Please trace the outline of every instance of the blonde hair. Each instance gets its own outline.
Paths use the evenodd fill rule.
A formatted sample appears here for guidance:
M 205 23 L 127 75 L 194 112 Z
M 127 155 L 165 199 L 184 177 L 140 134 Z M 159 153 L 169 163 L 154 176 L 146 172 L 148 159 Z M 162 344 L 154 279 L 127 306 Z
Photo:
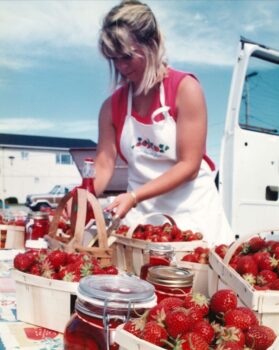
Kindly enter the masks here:
M 116 56 L 132 56 L 133 52 L 131 46 L 131 42 L 139 44 L 144 54 L 146 61 L 146 66 L 142 80 L 135 94 L 146 93 L 157 83 L 161 81 L 166 74 L 167 70 L 166 66 L 164 42 L 155 17 L 149 6 L 136 0 L 126 0 L 111 9 L 104 19 L 99 39 L 99 47 L 103 55 L 108 59 L 114 88 L 118 85 L 125 82 L 122 76 L 113 64 L 112 58 Z

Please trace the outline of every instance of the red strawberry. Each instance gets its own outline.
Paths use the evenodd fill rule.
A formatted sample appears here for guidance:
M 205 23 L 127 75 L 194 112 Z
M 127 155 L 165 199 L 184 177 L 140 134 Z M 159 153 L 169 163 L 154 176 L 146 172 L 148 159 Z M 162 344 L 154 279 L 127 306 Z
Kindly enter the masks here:
M 236 342 L 232 341 L 227 341 L 229 342 L 224 342 L 221 344 L 217 346 L 216 350 L 243 350 L 243 347 L 241 346 Z
M 264 248 L 265 246 L 265 239 L 262 238 L 258 236 L 252 238 L 248 241 L 249 249 L 250 251 L 255 252 L 256 252 Z
M 211 311 L 217 314 L 225 313 L 228 311 L 237 307 L 237 297 L 236 293 L 232 290 L 228 289 L 223 289 L 216 292 L 212 295 L 210 303 L 210 307 Z
M 155 321 L 150 321 L 145 324 L 142 335 L 142 339 L 151 343 L 155 345 L 161 346 L 165 345 L 164 340 L 167 340 L 168 336 L 166 330 Z
M 189 308 L 193 308 L 193 307 L 201 310 L 204 316 L 205 316 L 208 314 L 209 308 L 209 301 L 207 297 L 204 294 L 196 292 L 194 292 L 187 294 L 185 297 L 183 306 L 187 309 Z
M 189 308 L 191 309 L 185 309 L 189 317 L 191 318 L 192 322 L 197 322 L 203 319 L 203 313 L 201 309 L 194 307 Z
M 179 308 L 174 310 L 167 313 L 165 321 L 165 325 L 168 333 L 170 337 L 176 338 L 180 335 L 181 335 L 190 330 L 193 321 L 192 320 L 187 314 L 186 310 L 182 308 Z
M 40 265 L 39 264 L 36 264 L 32 265 L 29 271 L 31 274 L 39 276 L 41 275 Z
M 105 274 L 116 275 L 118 274 L 118 270 L 115 266 L 111 265 L 109 266 L 103 267 L 103 270 Z
M 223 260 L 229 248 L 229 246 L 225 244 L 221 244 L 215 247 L 215 249 L 216 254 L 218 254 Z
M 252 286 L 254 286 L 256 283 L 256 276 L 252 274 L 248 273 L 246 273 L 242 275 L 242 278 Z
M 147 318 L 148 321 L 155 320 L 159 323 L 161 323 L 165 320 L 167 312 L 168 312 L 183 305 L 183 300 L 175 297 L 168 297 L 164 299 L 160 302 L 160 303 L 149 310 Z
M 195 332 L 189 332 L 182 335 L 182 336 L 179 341 L 181 345 L 180 346 L 182 350 L 194 349 L 195 350 L 209 350 L 209 346 L 208 344 L 201 335 Z
M 258 263 L 258 265 L 259 271 L 266 270 L 275 270 L 278 265 L 278 261 L 275 257 L 271 256 L 267 257 L 263 257 Z
M 200 256 L 196 253 L 191 253 L 184 255 L 182 259 L 180 260 L 182 261 L 191 262 L 198 263 L 199 257 Z
M 194 332 L 202 336 L 207 343 L 209 344 L 213 341 L 215 332 L 214 333 L 214 329 L 208 321 L 204 319 L 194 323 L 193 327 L 190 329 Z
M 248 319 L 249 319 L 249 323 L 252 325 L 258 325 L 259 323 L 259 321 L 256 315 L 250 308 L 242 306 L 237 307 L 238 310 L 240 310 L 246 314 Z
M 256 316 L 253 317 L 250 313 L 249 315 L 248 312 L 244 311 L 244 308 L 236 308 L 225 313 L 224 317 L 225 325 L 228 326 L 234 326 L 244 331 L 246 331 L 251 325 L 255 324 L 255 320 Z M 251 310 L 247 308 L 247 310 Z
M 236 342 L 239 345 L 243 348 L 245 343 L 245 337 L 244 332 L 240 329 L 236 327 L 232 326 L 224 326 L 221 330 L 221 332 L 218 339 L 217 340 L 216 344 L 221 344 L 225 342 L 232 341 Z
M 59 250 L 52 250 L 47 256 L 47 257 L 55 270 L 58 270 L 61 266 L 65 266 L 67 263 L 67 258 L 68 254 L 66 252 Z
M 271 284 L 269 286 L 270 289 L 273 290 L 279 290 L 279 279 L 274 280 L 276 281 L 271 282 Z
M 252 256 L 254 260 L 255 260 L 258 265 L 259 263 L 259 262 L 262 258 L 266 257 L 270 257 L 270 253 L 266 251 L 261 251 L 254 253 Z
M 258 267 L 252 256 L 248 255 L 244 256 L 246 255 L 240 257 L 237 263 L 237 267 L 236 268 L 237 272 L 241 275 L 248 273 L 248 274 L 252 274 L 256 276 L 258 272 Z
M 31 254 L 24 253 L 20 253 L 16 255 L 14 259 L 14 267 L 19 270 L 25 272 L 29 270 L 35 261 L 35 257 Z
M 132 334 L 138 337 L 141 337 L 142 335 L 145 324 L 145 318 L 141 317 L 143 318 L 131 319 L 125 323 L 123 329 Z
M 256 278 L 257 282 L 258 285 L 263 286 L 264 286 L 276 280 L 277 279 L 277 275 L 274 271 L 268 270 L 263 270 L 259 272 Z
M 272 345 L 276 338 L 276 335 L 274 331 L 269 327 L 261 325 L 254 325 L 256 326 L 251 326 L 247 331 L 245 337 L 246 345 L 251 348 L 255 350 L 265 350 L 269 348 Z

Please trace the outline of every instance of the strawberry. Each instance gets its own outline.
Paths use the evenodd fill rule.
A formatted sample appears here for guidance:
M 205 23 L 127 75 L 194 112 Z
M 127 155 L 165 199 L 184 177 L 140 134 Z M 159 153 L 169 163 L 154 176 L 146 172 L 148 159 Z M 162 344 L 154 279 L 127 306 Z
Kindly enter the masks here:
M 55 275 L 55 271 L 50 261 L 49 261 L 47 257 L 41 264 L 41 276 L 46 278 L 53 279 L 54 279 Z
M 249 250 L 252 252 L 256 252 L 264 248 L 265 246 L 265 239 L 262 238 L 258 236 L 256 237 L 252 237 L 248 242 Z
M 258 325 L 259 323 L 259 321 L 255 313 L 250 308 L 242 306 L 237 307 L 238 310 L 240 310 L 245 313 L 247 317 L 249 320 L 250 325 Z
M 276 338 L 276 335 L 274 331 L 269 327 L 262 325 L 254 325 L 249 328 L 246 333 L 245 337 L 246 345 L 251 348 L 255 350 L 265 350 L 269 348 L 272 345 Z
M 266 251 L 261 251 L 254 253 L 252 256 L 254 260 L 255 260 L 258 265 L 259 263 L 259 262 L 262 258 L 266 257 L 270 257 L 270 253 Z
M 185 255 L 184 255 L 182 259 L 180 260 L 182 261 L 191 262 L 198 263 L 199 259 L 199 255 L 196 253 L 189 253 Z
M 194 323 L 191 329 L 191 331 L 192 331 L 198 334 L 203 337 L 204 340 L 209 344 L 213 341 L 215 332 L 214 329 L 208 321 L 204 319 Z
M 248 273 L 246 273 L 242 275 L 242 278 L 252 286 L 254 286 L 256 283 L 256 276 L 252 274 Z
M 236 271 L 241 275 L 243 275 L 247 273 L 250 274 L 254 274 L 252 275 L 256 276 L 258 272 L 258 267 L 252 256 L 248 255 L 245 255 L 240 257 L 237 263 Z
M 185 309 L 189 317 L 191 318 L 192 322 L 197 322 L 203 319 L 203 313 L 201 309 L 194 307 L 189 308 L 191 309 Z
M 210 303 L 210 307 L 211 311 L 217 314 L 223 314 L 232 309 L 235 309 L 237 306 L 237 297 L 236 293 L 232 290 L 228 289 L 223 289 L 214 293 L 211 298 Z
M 30 273 L 34 275 L 41 276 L 40 264 L 39 266 L 39 264 L 35 264 L 33 265 L 32 265 L 29 271 Z
M 198 350 L 209 350 L 209 346 L 208 344 L 201 335 L 195 332 L 187 332 L 180 338 L 178 342 L 179 342 L 178 349 L 185 350 L 191 349 Z
M 14 267 L 19 270 L 25 272 L 29 271 L 29 270 L 35 261 L 35 257 L 31 254 L 24 253 L 20 253 L 16 255 L 14 259 Z
M 118 270 L 115 266 L 111 265 L 109 266 L 103 267 L 103 273 L 105 274 L 116 275 L 118 274 Z
M 165 320 L 167 312 L 168 312 L 178 307 L 182 306 L 183 302 L 183 300 L 175 297 L 168 297 L 164 299 L 160 302 L 160 303 L 149 310 L 147 318 L 148 321 L 155 320 L 159 323 L 161 323 Z
M 184 308 L 179 308 L 174 310 L 167 313 L 165 321 L 165 325 L 168 333 L 170 337 L 176 338 L 180 335 L 181 335 L 190 330 L 193 321 L 192 320 L 189 316 Z
M 233 326 L 245 331 L 252 325 L 256 323 L 255 322 L 256 316 L 249 314 L 251 310 L 247 308 L 248 312 L 244 311 L 245 308 L 236 308 L 225 313 L 224 317 L 224 321 L 226 326 Z
M 229 246 L 225 244 L 221 244 L 215 247 L 215 253 L 221 257 L 223 260 L 228 250 Z
M 274 271 L 268 270 L 263 270 L 259 272 L 256 278 L 257 284 L 260 286 L 264 286 L 276 280 L 277 279 L 277 275 Z
M 132 319 L 128 320 L 124 325 L 123 329 L 132 334 L 138 337 L 141 337 L 143 332 L 143 331 L 146 321 L 144 317 L 140 317 L 142 318 Z
M 259 271 L 266 270 L 275 270 L 278 265 L 278 261 L 275 257 L 271 256 L 267 257 L 268 256 L 264 257 L 258 262 L 258 265 Z
M 270 283 L 269 288 L 272 290 L 279 290 L 279 279 L 276 279 L 276 280 Z
M 207 297 L 201 293 L 197 292 L 194 292 L 187 294 L 185 297 L 183 306 L 187 309 L 189 308 L 193 308 L 193 307 L 201 310 L 204 316 L 205 316 L 208 314 L 209 308 L 209 301 Z
M 155 321 L 150 321 L 146 323 L 142 333 L 142 339 L 151 343 L 155 345 L 161 346 L 165 345 L 164 340 L 167 340 L 168 336 L 166 330 Z
M 221 344 L 217 346 L 216 350 L 243 350 L 243 347 L 241 346 L 236 342 L 232 341 L 227 341 L 229 342 L 224 342 Z
M 224 342 L 233 341 L 235 342 L 243 348 L 245 343 L 245 337 L 244 332 L 240 329 L 236 327 L 232 326 L 224 326 L 221 330 L 221 332 L 216 342 L 218 344 L 223 344 Z
M 52 250 L 47 256 L 47 257 L 49 260 L 54 269 L 57 270 L 62 266 L 65 266 L 67 263 L 67 253 L 61 250 Z

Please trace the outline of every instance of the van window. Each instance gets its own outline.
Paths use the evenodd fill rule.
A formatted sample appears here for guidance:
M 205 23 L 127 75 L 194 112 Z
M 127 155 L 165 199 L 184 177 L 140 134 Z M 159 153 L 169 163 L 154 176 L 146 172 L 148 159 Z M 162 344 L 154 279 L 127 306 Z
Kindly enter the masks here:
M 245 79 L 239 116 L 239 124 L 241 128 L 257 132 L 279 135 L 279 57 L 278 62 L 269 60 L 262 57 L 256 57 L 260 55 L 255 51 L 249 61 L 249 65 Z

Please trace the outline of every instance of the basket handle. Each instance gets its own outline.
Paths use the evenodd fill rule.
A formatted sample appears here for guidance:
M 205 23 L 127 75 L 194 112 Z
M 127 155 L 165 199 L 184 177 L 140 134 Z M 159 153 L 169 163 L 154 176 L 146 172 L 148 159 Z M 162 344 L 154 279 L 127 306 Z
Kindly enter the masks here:
M 261 231 L 258 230 L 251 233 L 238 238 L 229 248 L 223 260 L 223 262 L 227 265 L 228 265 L 234 253 L 239 246 L 243 243 L 247 241 L 251 238 L 255 236 L 260 236 L 258 235 L 267 234 L 276 231 L 278 231 L 278 227 L 277 229 L 265 229 Z
M 145 220 L 147 217 L 147 219 L 155 216 L 162 216 L 168 219 L 168 220 L 172 225 L 172 226 L 176 225 L 175 221 L 170 215 L 162 213 L 152 213 L 144 216 Z M 132 236 L 135 230 L 140 224 L 139 222 L 136 222 L 130 226 L 126 234 L 127 239 L 128 238 L 132 238 Z

